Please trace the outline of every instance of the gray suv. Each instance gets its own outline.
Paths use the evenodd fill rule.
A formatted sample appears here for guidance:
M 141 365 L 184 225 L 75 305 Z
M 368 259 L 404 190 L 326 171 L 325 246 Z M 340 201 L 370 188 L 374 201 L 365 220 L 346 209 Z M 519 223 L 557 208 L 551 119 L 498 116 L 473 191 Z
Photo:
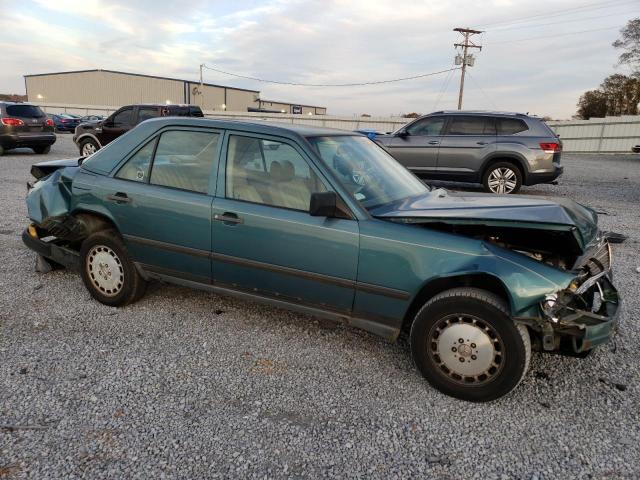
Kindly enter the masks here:
M 558 137 L 541 119 L 523 114 L 495 112 L 439 111 L 419 118 L 389 135 L 378 136 L 374 139 L 401 163 L 416 174 L 424 178 L 477 183 L 482 183 L 487 192 L 505 194 L 518 192 L 521 186 L 552 182 L 562 174 L 563 168 L 560 164 L 562 144 Z
M 0 101 L 0 156 L 6 151 L 15 148 L 32 148 L 36 154 L 47 154 L 50 150 L 50 146 L 57 140 L 54 131 L 54 124 L 38 106 L 26 103 Z

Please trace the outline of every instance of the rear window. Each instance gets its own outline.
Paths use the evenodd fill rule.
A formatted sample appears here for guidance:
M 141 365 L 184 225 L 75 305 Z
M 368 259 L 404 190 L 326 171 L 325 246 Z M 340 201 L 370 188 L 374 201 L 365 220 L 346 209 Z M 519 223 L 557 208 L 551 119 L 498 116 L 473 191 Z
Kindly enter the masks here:
M 528 130 L 528 126 L 523 120 L 507 118 L 498 118 L 497 123 L 498 135 L 511 135 L 519 133 Z
M 38 107 L 33 105 L 9 105 L 6 107 L 7 115 L 15 117 L 32 118 L 37 118 L 45 116 L 44 112 Z
M 461 116 L 455 115 L 450 118 L 449 125 L 447 129 L 449 135 L 495 135 L 496 131 L 495 130 L 494 119 L 490 117 L 480 116 L 475 117 L 471 116 Z

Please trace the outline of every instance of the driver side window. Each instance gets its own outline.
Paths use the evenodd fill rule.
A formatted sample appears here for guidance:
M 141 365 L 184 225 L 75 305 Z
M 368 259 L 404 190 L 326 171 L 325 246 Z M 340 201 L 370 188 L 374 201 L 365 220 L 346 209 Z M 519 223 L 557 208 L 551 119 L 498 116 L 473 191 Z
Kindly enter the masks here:
M 445 121 L 445 117 L 431 117 L 419 120 L 407 127 L 406 132 L 413 136 L 436 136 L 440 135 L 443 129 Z
M 114 115 L 112 122 L 114 127 L 118 127 L 127 126 L 131 125 L 132 121 L 133 108 L 128 108 L 121 111 Z

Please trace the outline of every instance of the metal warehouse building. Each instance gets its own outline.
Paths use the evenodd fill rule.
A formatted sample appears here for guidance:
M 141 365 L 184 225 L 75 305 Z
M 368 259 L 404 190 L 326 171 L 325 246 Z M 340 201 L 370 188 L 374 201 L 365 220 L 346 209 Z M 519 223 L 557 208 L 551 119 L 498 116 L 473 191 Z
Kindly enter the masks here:
M 171 103 L 178 104 L 187 103 L 199 105 L 205 111 L 232 111 L 236 112 L 257 111 L 268 111 L 295 114 L 306 114 L 321 115 L 326 114 L 326 108 L 317 106 L 297 104 L 279 101 L 261 100 L 259 91 L 238 88 L 171 78 L 129 73 L 109 70 L 94 69 L 88 70 L 27 75 L 24 76 L 27 96 L 29 101 L 43 103 L 112 106 L 140 103 Z

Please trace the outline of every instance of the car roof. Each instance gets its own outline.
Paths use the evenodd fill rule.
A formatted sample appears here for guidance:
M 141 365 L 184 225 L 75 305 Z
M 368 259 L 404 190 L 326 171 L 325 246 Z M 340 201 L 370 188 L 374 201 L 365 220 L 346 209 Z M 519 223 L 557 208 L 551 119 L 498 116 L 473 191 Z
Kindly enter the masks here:
M 332 128 L 294 124 L 260 120 L 228 119 L 221 119 L 190 117 L 161 117 L 148 120 L 145 122 L 163 123 L 170 125 L 180 125 L 205 126 L 226 129 L 241 129 L 260 133 L 273 134 L 292 133 L 303 137 L 320 136 L 354 135 L 354 132 Z
M 496 111 L 480 110 L 444 110 L 430 113 L 424 116 L 447 114 L 445 115 L 476 115 L 483 116 L 481 115 L 494 116 L 502 116 L 519 117 L 534 118 L 527 114 L 515 112 Z

